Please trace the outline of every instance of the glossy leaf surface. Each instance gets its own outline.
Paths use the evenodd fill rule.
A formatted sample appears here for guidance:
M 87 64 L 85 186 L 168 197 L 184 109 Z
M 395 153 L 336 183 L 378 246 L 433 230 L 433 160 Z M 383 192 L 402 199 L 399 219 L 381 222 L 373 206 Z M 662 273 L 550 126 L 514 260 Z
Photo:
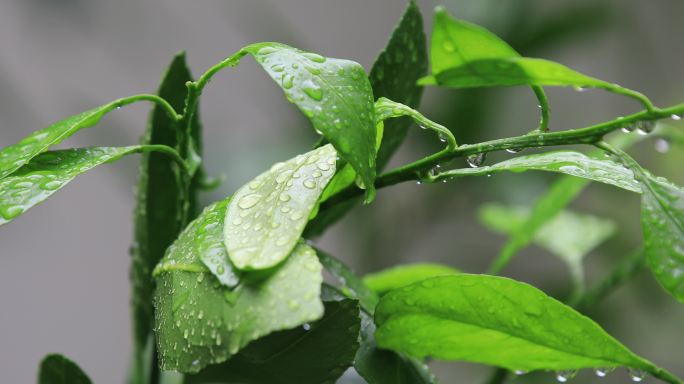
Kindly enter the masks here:
M 383 296 L 376 310 L 375 321 L 378 326 L 376 337 L 379 346 L 402 352 L 417 358 L 432 356 L 439 359 L 470 361 L 503 367 L 508 369 L 529 371 L 546 369 L 563 370 L 596 367 L 626 366 L 646 370 L 652 369 L 653 365 L 637 356 L 609 335 L 595 322 L 529 285 L 505 278 L 483 275 L 460 274 L 433 278 L 395 290 Z
M 428 278 L 445 275 L 450 275 L 460 273 L 460 271 L 452 267 L 446 265 L 431 263 L 418 263 L 414 264 L 408 264 L 400 265 L 381 271 L 365 275 L 363 281 L 367 287 L 379 294 L 384 294 L 390 291 Z
M 79 175 L 86 172 L 99 165 L 117 160 L 128 154 L 141 152 L 145 147 L 139 146 L 129 147 L 97 147 L 52 151 L 41 154 L 34 158 L 26 165 L 16 171 L 11 175 L 0 180 L 0 225 L 8 223 L 34 206 L 44 201 Z
M 664 180 L 660 180 L 652 176 L 637 172 L 643 189 L 642 198 L 641 221 L 644 238 L 644 248 L 649 266 L 659 283 L 673 296 L 680 302 L 684 302 L 684 191 L 680 188 L 672 185 Z
M 356 351 L 359 345 L 358 338 L 360 323 L 358 303 L 354 300 L 346 299 L 339 301 L 324 301 L 325 313 L 322 319 L 295 329 L 273 333 L 251 343 L 238 354 L 225 363 L 208 367 L 197 375 L 186 377 L 186 384 L 205 383 L 233 383 L 256 384 L 266 383 L 279 384 L 309 384 L 334 383 L 352 363 Z
M 197 252 L 194 236 L 201 231 L 204 221 L 202 216 L 190 224 L 168 251 L 161 263 L 156 267 L 157 288 L 155 294 L 155 307 L 156 329 L 161 368 L 165 370 L 177 370 L 183 372 L 197 372 L 208 365 L 224 362 L 252 341 L 276 331 L 293 328 L 320 318 L 324 312 L 319 296 L 322 279 L 321 266 L 313 250 L 305 244 L 299 244 L 285 261 L 276 269 L 266 274 L 245 274 L 241 277 L 240 284 L 231 289 L 224 286 L 204 264 Z M 207 208 L 210 213 L 215 206 Z
M 250 54 L 281 87 L 290 101 L 297 105 L 312 122 L 315 129 L 323 135 L 335 148 L 339 154 L 343 158 L 354 168 L 366 187 L 366 202 L 372 201 L 375 195 L 374 183 L 376 171 L 376 131 L 373 104 L 373 92 L 364 69 L 356 62 L 341 59 L 327 58 L 314 53 L 305 52 L 280 43 L 257 43 L 244 48 L 233 57 L 236 64 L 240 57 Z
M 271 268 L 284 260 L 299 240 L 310 215 L 322 191 L 335 173 L 336 152 L 330 144 L 317 149 L 283 163 L 278 163 L 238 190 L 233 197 L 226 213 L 224 231 L 226 248 L 233 264 L 239 269 L 252 270 Z
M 562 173 L 611 185 L 634 192 L 640 193 L 639 183 L 635 180 L 633 172 L 620 164 L 606 159 L 597 159 L 576 151 L 556 151 L 524 156 L 520 156 L 491 165 L 474 168 L 457 169 L 440 173 L 433 179 L 438 180 L 470 175 L 487 175 L 505 171 L 520 172 L 531 170 L 536 170 Z
M 315 249 L 321 263 L 326 270 L 336 278 L 341 285 L 341 291 L 348 296 L 359 300 L 362 308 L 369 313 L 373 313 L 379 299 L 378 295 L 367 287 L 361 278 L 356 275 L 347 265 L 330 255 L 318 249 Z
M 152 270 L 181 231 L 182 203 L 180 177 L 171 158 L 160 153 L 146 153 L 141 156 L 136 198 L 134 238 L 135 242 L 132 248 L 132 262 L 130 273 L 133 288 L 132 299 L 134 322 L 134 332 L 137 350 L 143 349 L 152 330 L 154 317 L 152 304 L 153 290 Z M 187 91 L 185 82 L 193 80 L 185 61 L 185 55 L 181 53 L 175 56 L 161 82 L 158 95 L 169 103 L 175 110 L 183 110 Z M 155 105 L 150 114 L 146 131 L 141 141 L 142 144 L 160 144 L 174 148 L 178 148 L 178 138 L 185 133 L 179 122 L 171 119 L 161 107 Z
M 91 384 L 92 382 L 88 376 L 84 373 L 78 365 L 69 359 L 59 354 L 49 354 L 41 362 L 38 377 L 38 384 Z
M 384 97 L 412 108 L 418 108 L 422 94 L 422 88 L 415 83 L 426 74 L 428 63 L 425 32 L 424 34 L 423 18 L 419 8 L 415 1 L 410 1 L 384 50 L 380 52 L 370 72 L 370 82 L 376 99 Z M 380 171 L 387 163 L 403 141 L 411 122 L 407 117 L 385 121 L 385 131 L 377 157 L 377 167 Z

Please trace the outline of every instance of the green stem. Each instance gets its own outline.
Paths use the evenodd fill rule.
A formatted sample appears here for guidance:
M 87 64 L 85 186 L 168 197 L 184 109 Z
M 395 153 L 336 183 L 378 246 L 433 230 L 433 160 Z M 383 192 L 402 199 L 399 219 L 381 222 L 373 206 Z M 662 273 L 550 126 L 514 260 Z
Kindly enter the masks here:
M 608 83 L 605 87 L 601 87 L 611 92 L 625 96 L 635 99 L 641 103 L 645 107 L 648 112 L 656 112 L 658 109 L 653 104 L 648 97 L 641 93 L 627 88 L 622 87 L 616 84 L 610 84 Z
M 535 94 L 539 103 L 540 113 L 540 120 L 539 124 L 538 131 L 543 132 L 548 132 L 549 128 L 548 127 L 550 115 L 550 109 L 547 97 L 542 86 L 533 86 L 531 87 Z
M 183 172 L 187 174 L 189 171 L 187 164 L 178 152 L 173 148 L 166 145 L 161 145 L 157 144 L 155 145 L 151 144 L 149 145 L 143 145 L 139 146 L 139 152 L 158 152 L 166 155 L 176 162 Z
M 161 107 L 171 119 L 175 121 L 179 121 L 183 117 L 176 112 L 176 111 L 166 100 L 156 95 L 150 94 L 141 94 L 122 98 L 117 100 L 112 103 L 112 109 L 114 109 L 140 101 L 149 101 L 154 103 Z
M 438 164 L 449 161 L 455 158 L 481 153 L 511 149 L 580 144 L 593 144 L 599 142 L 607 134 L 642 120 L 657 120 L 671 117 L 671 115 L 684 113 L 684 103 L 667 108 L 650 111 L 643 111 L 606 122 L 582 128 L 570 130 L 553 132 L 533 132 L 525 135 L 488 141 L 480 143 L 460 146 L 452 151 L 444 150 L 409 164 L 400 167 L 381 175 L 376 179 L 375 186 L 378 189 L 411 180 L 421 180 L 423 174 Z M 335 194 L 322 205 L 322 209 L 361 195 L 364 191 L 351 186 Z

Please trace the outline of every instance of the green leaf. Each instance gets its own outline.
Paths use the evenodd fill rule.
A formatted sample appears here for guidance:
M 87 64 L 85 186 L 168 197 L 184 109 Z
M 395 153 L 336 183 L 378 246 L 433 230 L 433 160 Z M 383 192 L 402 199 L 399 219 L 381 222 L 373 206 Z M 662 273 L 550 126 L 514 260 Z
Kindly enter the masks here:
M 356 353 L 354 361 L 354 366 L 357 372 L 370 384 L 432 384 L 437 383 L 435 376 L 429 371 L 427 366 L 414 359 L 403 356 L 393 351 L 378 348 L 375 339 L 376 327 L 371 316 L 362 311 L 361 340 L 361 344 Z
M 565 262 L 568 266 L 579 290 L 584 285 L 584 274 L 582 262 L 586 255 L 614 234 L 617 228 L 613 221 L 586 214 L 581 214 L 565 210 L 556 214 L 543 225 L 535 231 L 534 243 L 545 249 Z M 498 204 L 486 204 L 479 208 L 479 219 L 491 229 L 506 234 L 517 234 L 531 217 L 531 210 L 526 207 L 511 207 Z
M 129 147 L 97 147 L 61 150 L 47 152 L 39 155 L 11 175 L 0 180 L 0 225 L 6 224 L 36 205 L 42 202 L 71 181 L 77 176 L 90 170 L 99 165 L 115 161 L 124 156 L 133 153 L 138 153 L 148 149 L 144 146 L 131 146 Z
M 375 98 L 385 97 L 413 108 L 419 108 L 423 88 L 416 85 L 417 80 L 426 74 L 428 62 L 425 32 L 424 34 L 423 18 L 419 8 L 415 1 L 411 0 L 408 4 L 386 47 L 381 51 L 370 72 L 370 80 Z M 377 157 L 377 170 L 383 169 L 405 138 L 411 122 L 407 117 L 385 122 L 385 133 Z
M 665 181 L 638 170 L 636 174 L 642 186 L 642 196 L 641 221 L 644 238 L 644 249 L 649 267 L 662 287 L 679 301 L 684 303 L 684 190 Z
M 235 268 L 231 262 L 224 244 L 224 235 L 223 231 L 227 208 L 231 199 L 222 200 L 206 208 L 196 220 L 197 224 L 197 232 L 193 234 L 194 240 L 195 251 L 203 263 L 219 281 L 223 285 L 231 288 L 236 286 L 239 282 L 240 271 Z
M 132 248 L 132 263 L 130 271 L 132 287 L 133 324 L 136 350 L 139 355 L 144 349 L 153 327 L 153 281 L 150 273 L 182 230 L 182 219 L 183 199 L 180 191 L 181 187 L 180 176 L 171 158 L 159 153 L 145 153 L 141 157 L 139 176 L 136 192 L 136 207 L 134 211 L 134 236 L 135 242 Z M 182 110 L 187 96 L 186 82 L 193 80 L 185 61 L 185 53 L 179 53 L 173 59 L 166 73 L 163 77 L 158 92 L 159 97 L 164 98 L 175 110 Z M 157 105 L 150 112 L 147 129 L 140 143 L 145 144 L 165 145 L 174 148 L 179 148 L 178 140 L 185 132 L 178 121 L 171 119 L 163 108 Z M 139 374 L 144 367 L 136 367 L 134 374 Z M 190 194 L 195 195 L 197 190 L 191 190 Z M 139 357 L 135 363 L 141 362 Z
M 520 172 L 531 170 L 537 170 L 562 173 L 611 185 L 630 191 L 639 193 L 641 189 L 632 171 L 613 161 L 605 159 L 597 159 L 575 151 L 556 151 L 517 157 L 488 166 L 473 168 L 458 169 L 442 172 L 430 178 L 434 181 L 472 175 L 487 175 L 505 171 Z
M 230 383 L 259 384 L 263 383 L 282 384 L 309 384 L 334 383 L 352 363 L 355 353 L 359 346 L 358 339 L 360 324 L 358 303 L 354 300 L 346 299 L 340 301 L 324 301 L 325 314 L 322 319 L 298 328 L 274 333 L 251 343 L 238 354 L 224 364 L 211 366 L 196 375 L 186 377 L 186 384 L 207 383 Z
M 233 288 L 224 286 L 201 260 L 208 255 L 198 253 L 203 249 L 208 249 L 209 257 L 215 248 L 217 236 L 207 234 L 209 244 L 203 248 L 196 243 L 205 241 L 200 235 L 213 232 L 212 225 L 221 225 L 208 219 L 207 214 L 219 220 L 221 207 L 226 202 L 220 202 L 205 209 L 204 213 L 186 228 L 175 243 L 169 248 L 164 258 L 154 270 L 157 281 L 157 288 L 155 292 L 155 314 L 157 339 L 161 368 L 165 370 L 177 370 L 183 372 L 197 372 L 207 365 L 220 363 L 228 359 L 250 342 L 275 331 L 293 328 L 320 318 L 324 312 L 319 296 L 322 279 L 321 266 L 313 250 L 301 242 L 279 267 L 267 272 L 242 274 L 239 285 Z
M 456 140 L 449 129 L 426 118 L 417 111 L 400 103 L 395 102 L 386 98 L 380 98 L 375 102 L 376 120 L 381 121 L 406 116 L 410 117 L 423 129 L 429 129 L 437 133 L 441 141 L 446 142 L 448 150 L 454 150 L 457 146 Z
M 456 68 L 464 68 L 470 77 L 479 74 L 476 68 L 478 61 L 515 58 L 521 56 L 510 45 L 486 29 L 471 23 L 451 17 L 443 7 L 438 7 L 435 12 L 435 16 L 432 35 L 431 48 L 431 65 L 432 75 L 421 79 L 418 84 L 425 85 L 438 84 L 456 86 L 449 83 L 443 83 L 441 77 L 437 79 L 433 76 L 439 76 Z M 542 109 L 542 118 L 540 124 L 542 130 L 547 130 L 549 113 L 547 97 L 540 85 L 530 84 L 532 89 L 536 96 Z
M 326 145 L 283 163 L 278 163 L 238 190 L 235 194 L 227 210 L 224 229 L 225 243 L 230 259 L 237 268 L 244 270 L 254 270 L 271 268 L 284 260 L 299 240 L 310 215 L 322 191 L 335 173 L 336 152 L 331 145 Z
M 376 310 L 375 319 L 377 326 L 376 339 L 380 347 L 396 350 L 418 358 L 432 356 L 438 359 L 470 361 L 503 367 L 508 369 L 529 371 L 546 369 L 565 370 L 586 368 L 623 366 L 650 371 L 656 370 L 653 364 L 637 356 L 608 334 L 595 322 L 529 285 L 505 278 L 483 275 L 460 274 L 451 276 L 436 277 L 395 290 L 382 297 Z
M 341 157 L 349 163 L 360 176 L 366 189 L 366 202 L 372 201 L 375 195 L 374 183 L 376 172 L 376 131 L 373 106 L 373 93 L 364 69 L 356 62 L 341 59 L 327 58 L 314 53 L 305 52 L 280 43 L 258 43 L 243 48 L 230 59 L 236 64 L 243 55 L 250 54 L 282 88 L 289 100 L 297 105 L 312 122 L 315 130 L 323 135 L 335 148 Z
M 38 382 L 40 384 L 91 384 L 92 382 L 89 377 L 85 374 L 77 364 L 60 354 L 49 354 L 41 361 Z
M 418 263 L 410 264 L 400 265 L 374 273 L 365 275 L 363 281 L 365 285 L 375 292 L 381 295 L 393 290 L 428 278 L 445 275 L 460 273 L 460 271 L 449 266 L 433 263 Z
M 359 300 L 362 308 L 369 313 L 373 313 L 379 299 L 378 295 L 367 287 L 361 278 L 360 278 L 346 265 L 339 260 L 319 249 L 315 249 L 321 263 L 326 270 L 334 277 L 335 277 L 342 286 L 342 292 L 352 298 Z

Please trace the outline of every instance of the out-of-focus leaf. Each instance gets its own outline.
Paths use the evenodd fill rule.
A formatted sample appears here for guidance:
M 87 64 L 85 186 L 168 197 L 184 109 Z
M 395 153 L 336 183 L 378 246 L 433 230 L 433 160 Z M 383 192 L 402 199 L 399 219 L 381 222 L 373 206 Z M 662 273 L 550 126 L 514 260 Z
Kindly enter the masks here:
M 359 300 L 362 308 L 367 312 L 372 314 L 379 299 L 378 295 L 367 287 L 364 283 L 362 279 L 357 276 L 350 268 L 339 260 L 317 248 L 316 252 L 323 267 L 341 283 L 342 292 L 353 298 Z
M 85 374 L 77 364 L 60 354 L 49 354 L 41 362 L 38 377 L 38 384 L 91 384 L 92 382 L 89 377 Z

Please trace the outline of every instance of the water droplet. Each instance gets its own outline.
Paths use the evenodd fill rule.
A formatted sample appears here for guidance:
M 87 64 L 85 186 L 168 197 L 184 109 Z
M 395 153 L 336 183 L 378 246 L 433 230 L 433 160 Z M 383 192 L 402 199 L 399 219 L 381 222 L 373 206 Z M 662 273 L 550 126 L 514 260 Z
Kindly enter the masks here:
M 293 75 L 285 73 L 282 77 L 282 84 L 283 88 L 287 89 L 291 89 L 293 85 L 294 77 Z
M 526 374 L 527 372 L 523 370 L 516 370 L 515 369 L 514 374 L 519 376 L 522 375 Z
M 606 375 L 614 370 L 614 368 L 610 367 L 608 368 L 596 368 L 595 371 L 595 375 L 602 378 L 608 376 Z
M 290 194 L 284 193 L 280 195 L 279 198 L 280 201 L 285 202 L 289 201 L 291 198 Z
M 276 240 L 276 246 L 283 246 L 289 242 L 289 237 L 286 236 L 282 236 Z
M 309 189 L 314 189 L 316 186 L 316 182 L 311 179 L 308 179 L 303 182 L 304 187 L 308 188 Z
M 275 64 L 271 66 L 271 69 L 275 72 L 280 72 L 284 71 L 284 68 L 283 64 Z
M 440 133 L 438 136 L 439 140 L 442 142 L 446 142 L 447 140 L 446 136 L 445 135 Z
M 556 374 L 556 380 L 559 382 L 564 383 L 568 381 L 574 377 L 576 375 L 577 371 L 573 370 L 564 370 L 562 371 L 558 371 Z
M 630 368 L 629 367 L 628 372 L 630 379 L 634 382 L 639 382 L 643 381 L 646 376 L 646 374 L 644 371 Z
M 579 86 L 573 86 L 573 89 L 578 92 L 582 92 L 586 91 L 586 88 Z
M 447 40 L 446 39 L 443 43 L 443 49 L 448 52 L 454 52 L 455 50 L 454 44 Z
M 320 170 L 324 171 L 328 171 L 330 168 L 330 164 L 329 164 L 326 162 L 320 162 L 316 164 L 318 165 L 317 166 Z
M 671 117 L 672 120 L 678 121 L 682 119 L 682 116 L 677 114 L 672 114 Z
M 650 133 L 654 130 L 655 126 L 654 122 L 649 120 L 649 121 L 643 120 L 645 121 L 641 121 L 637 122 L 636 127 L 638 133 L 642 135 L 646 135 Z
M 306 53 L 302 53 L 302 57 L 303 56 L 312 61 L 318 63 L 324 63 L 326 60 L 326 58 L 318 54 L 314 53 L 304 52 Z
M 244 196 L 240 199 L 238 203 L 238 207 L 242 209 L 248 209 L 253 207 L 260 201 L 261 197 L 261 195 L 257 194 L 250 194 Z
M 467 163 L 470 167 L 475 168 L 479 167 L 483 165 L 486 159 L 486 153 L 479 153 L 467 157 L 466 160 Z
M 522 148 L 509 148 L 505 150 L 505 151 L 512 154 L 516 154 L 522 151 L 524 149 Z
M 302 84 L 302 88 L 304 92 L 304 93 L 312 99 L 317 101 L 321 101 L 323 97 L 323 92 L 321 88 L 312 81 L 311 80 L 307 80 Z
M 661 153 L 666 153 L 669 151 L 670 147 L 670 143 L 667 139 L 661 138 L 656 139 L 656 140 L 654 144 L 655 150 Z
M 264 55 L 268 55 L 272 53 L 276 52 L 276 49 L 272 47 L 264 47 L 258 50 L 257 55 L 263 56 Z
M 200 283 L 204 280 L 204 275 L 205 277 L 204 273 L 199 273 L 197 276 L 197 282 L 201 282 Z
M 216 270 L 217 274 L 222 275 L 225 271 L 225 267 L 223 265 L 219 265 Z
M 299 308 L 300 306 L 300 304 L 296 301 L 292 299 L 288 300 L 288 307 L 291 309 L 295 310 Z
M 311 329 L 311 325 L 308 323 L 306 323 L 302 325 L 303 330 L 305 331 L 309 331 Z
M 8 206 L 0 206 L 0 215 L 6 220 L 10 220 L 20 215 L 24 210 L 24 208 L 20 206 L 15 205 L 12 205 Z
M 291 220 L 295 221 L 299 220 L 305 216 L 300 212 L 298 211 L 296 212 L 295 212 L 290 216 Z
M 61 187 L 62 183 L 58 181 L 52 180 L 53 181 L 48 181 L 41 184 L 40 183 L 40 188 L 44 190 L 49 191 L 55 190 Z

